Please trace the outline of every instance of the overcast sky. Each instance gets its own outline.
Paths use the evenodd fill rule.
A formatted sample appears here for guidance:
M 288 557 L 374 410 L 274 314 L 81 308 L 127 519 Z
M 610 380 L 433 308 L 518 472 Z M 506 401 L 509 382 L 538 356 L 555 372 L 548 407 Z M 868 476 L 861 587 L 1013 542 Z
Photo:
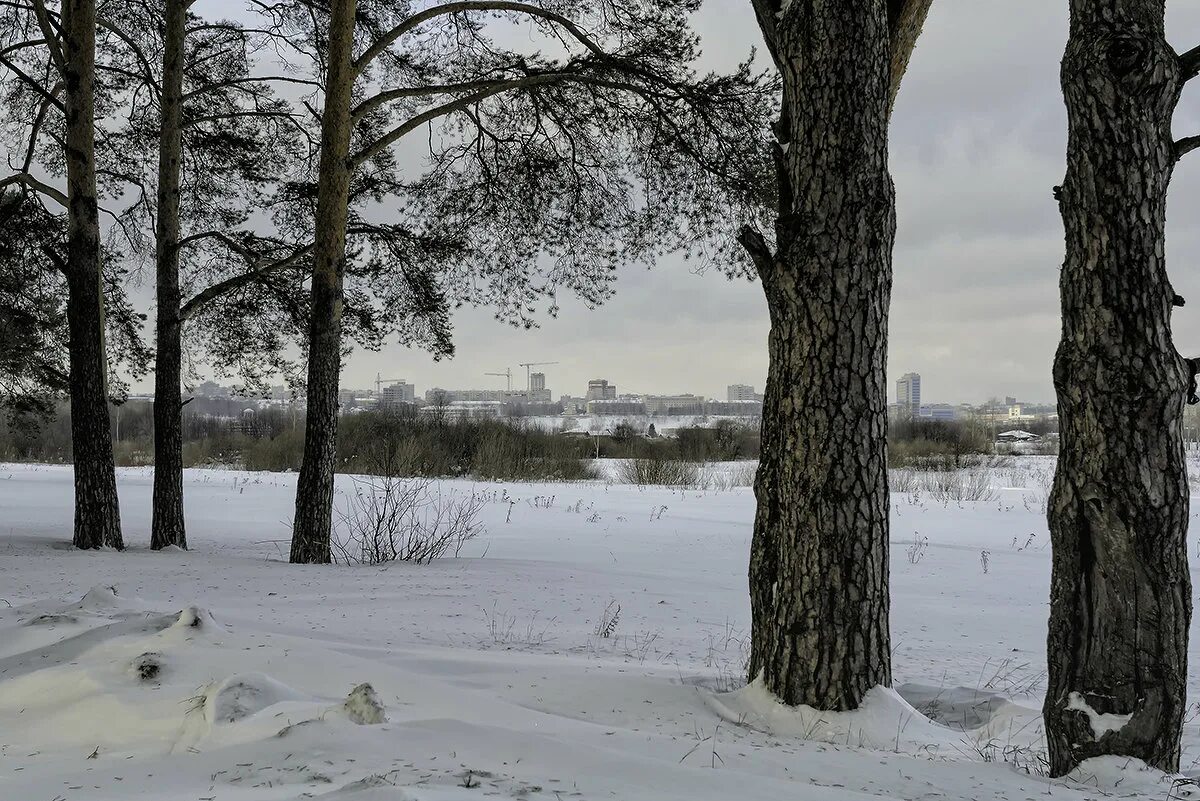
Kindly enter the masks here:
M 1059 332 L 1057 281 L 1063 250 L 1061 222 L 1050 191 L 1064 171 L 1065 121 L 1057 67 L 1067 36 L 1067 0 L 936 0 L 900 94 L 892 128 L 891 165 L 898 194 L 898 229 L 890 336 L 889 383 L 909 370 L 922 373 L 926 402 L 980 402 L 991 396 L 1015 395 L 1026 401 L 1052 401 L 1051 363 Z M 356 351 L 345 368 L 342 386 L 370 387 L 377 373 L 414 382 L 419 393 L 432 386 L 447 388 L 503 387 L 503 380 L 482 374 L 510 367 L 525 382 L 520 362 L 559 361 L 544 369 L 553 394 L 583 394 L 588 378 L 606 377 L 623 392 L 690 392 L 723 398 L 726 384 L 749 383 L 761 390 L 766 373 L 768 318 L 758 283 L 730 283 L 717 272 L 696 276 L 678 259 L 665 259 L 653 270 L 627 270 L 618 280 L 616 297 L 594 312 L 565 297 L 560 316 L 529 332 L 495 323 L 487 309 L 462 311 L 455 317 L 456 358 L 439 364 L 420 351 L 393 346 L 379 353 Z M 1177 169 L 1170 202 L 1169 261 L 1176 290 L 1193 302 L 1176 312 L 1175 341 L 1186 355 L 1200 352 L 1200 233 L 1192 222 L 1200 209 L 1200 158 L 1199 154 Z M 698 21 L 710 67 L 733 64 L 761 41 L 748 0 L 709 0 Z M 1168 2 L 1168 35 L 1178 51 L 1200 43 L 1200 2 Z M 1187 93 L 1176 117 L 1176 136 L 1200 133 L 1200 91 Z

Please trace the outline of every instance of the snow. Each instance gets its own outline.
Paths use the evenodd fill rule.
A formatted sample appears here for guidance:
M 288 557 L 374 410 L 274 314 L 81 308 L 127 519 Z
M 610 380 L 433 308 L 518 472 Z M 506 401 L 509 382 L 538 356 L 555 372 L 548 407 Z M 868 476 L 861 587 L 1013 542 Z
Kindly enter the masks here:
M 127 552 L 71 550 L 71 472 L 63 467 L 0 464 L 0 799 L 251 801 L 314 798 L 348 801 L 457 801 L 482 798 L 710 800 L 784 798 L 838 800 L 1188 798 L 1195 788 L 1131 760 L 1090 760 L 1067 782 L 1044 778 L 1041 721 L 1049 565 L 1044 506 L 1051 461 L 1024 456 L 991 473 L 994 501 L 935 501 L 924 491 L 892 495 L 892 619 L 895 689 L 875 688 L 858 711 L 838 714 L 781 706 L 758 684 L 743 685 L 749 621 L 746 572 L 754 493 L 736 482 L 705 482 L 706 490 L 639 488 L 605 482 L 547 485 L 449 483 L 458 491 L 487 490 L 486 533 L 453 558 L 422 566 L 292 566 L 285 563 L 295 475 L 186 471 L 189 551 L 148 551 L 151 471 L 123 469 L 119 477 Z M 1185 730 L 1183 765 L 1200 765 L 1200 731 L 1194 721 Z M 620 616 L 611 637 L 599 636 L 601 616 L 619 604 Z M 927 542 L 914 562 L 907 553 L 913 541 Z M 709 469 L 745 473 L 743 464 Z M 1200 691 L 1194 666 L 1188 687 Z
M 1068 697 L 1067 709 L 1083 712 L 1088 718 L 1095 739 L 1100 740 L 1106 733 L 1119 731 L 1133 718 L 1132 714 L 1099 713 L 1090 706 L 1079 692 L 1071 692 Z

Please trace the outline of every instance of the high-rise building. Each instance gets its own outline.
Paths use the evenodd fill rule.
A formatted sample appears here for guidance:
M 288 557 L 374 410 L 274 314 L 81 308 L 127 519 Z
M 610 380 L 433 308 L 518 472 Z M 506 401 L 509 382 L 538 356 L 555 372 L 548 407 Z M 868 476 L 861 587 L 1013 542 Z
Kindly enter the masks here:
M 727 402 L 748 401 L 760 401 L 761 397 L 755 391 L 753 386 L 742 384 L 732 384 L 727 387 Z
M 544 373 L 539 372 L 531 373 L 530 380 L 530 390 L 535 392 L 538 391 L 545 390 L 546 386 L 546 378 Z
M 917 415 L 921 406 L 921 376 L 916 373 L 907 373 L 901 377 L 897 383 L 897 403 L 902 414 Z
M 381 408 L 394 408 L 402 404 L 412 404 L 415 400 L 415 385 L 402 381 L 380 389 L 379 404 Z
M 593 379 L 588 382 L 588 387 L 585 401 L 613 399 L 617 399 L 617 388 L 615 384 L 611 384 L 605 379 Z

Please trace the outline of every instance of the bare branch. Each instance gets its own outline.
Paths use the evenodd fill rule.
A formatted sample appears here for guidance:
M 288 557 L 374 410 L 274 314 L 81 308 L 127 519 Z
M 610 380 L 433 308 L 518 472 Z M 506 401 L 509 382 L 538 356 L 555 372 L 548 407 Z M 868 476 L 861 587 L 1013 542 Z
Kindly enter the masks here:
M 739 242 L 747 252 L 760 275 L 764 274 L 769 271 L 774 263 L 775 258 L 762 234 L 751 226 L 743 226 L 737 238 Z
M 30 135 L 25 159 L 21 171 L 28 174 L 34 157 L 40 132 L 51 103 L 50 99 L 43 99 L 30 127 Z M 61 82 L 51 89 L 51 96 L 56 97 L 66 85 Z
M 28 75 L 7 58 L 0 55 L 0 63 L 20 79 L 20 81 L 26 84 L 45 99 L 49 100 L 59 111 L 65 113 L 65 105 L 59 100 L 46 90 L 44 86 L 36 80 Z
M 350 162 L 352 167 L 357 167 L 391 145 L 413 130 L 435 119 L 467 108 L 483 100 L 508 91 L 571 81 L 636 93 L 648 98 L 656 96 L 662 98 L 670 96 L 636 84 L 575 72 L 556 71 L 531 75 L 509 80 L 487 81 L 479 83 L 484 88 L 443 104 L 428 109 L 405 122 L 351 156 Z
M 1178 161 L 1184 156 L 1200 147 L 1200 135 L 1183 138 L 1174 142 L 1173 149 L 1174 160 Z
M 143 74 L 139 76 L 146 86 L 157 96 L 161 96 L 160 87 L 154 77 L 154 73 L 151 63 L 139 45 L 124 30 L 100 17 L 97 21 L 97 26 L 109 31 L 119 38 L 130 50 L 141 67 Z
M 8 185 L 23 185 L 41 194 L 54 200 L 66 209 L 69 204 L 67 195 L 61 191 L 42 182 L 26 171 L 8 176 L 0 181 L 0 190 Z
M 65 67 L 65 58 L 58 40 L 58 35 L 55 31 L 50 19 L 44 0 L 32 0 L 34 11 L 52 61 L 58 70 L 62 71 Z
M 183 238 L 179 243 L 180 247 L 205 239 L 213 239 L 221 242 L 235 252 L 252 262 L 261 262 L 249 270 L 211 285 L 198 293 L 182 305 L 180 312 L 181 319 L 186 320 L 190 318 L 199 310 L 219 297 L 256 282 L 273 273 L 295 266 L 312 251 L 313 245 L 309 244 L 297 249 L 284 258 L 261 263 L 263 256 L 220 231 L 211 231 Z
M 564 78 L 561 74 L 552 73 L 533 77 L 500 82 L 495 86 L 469 94 L 446 103 L 429 109 L 415 116 L 351 156 L 350 162 L 352 169 L 359 166 L 394 143 L 413 130 L 435 119 L 468 107 L 480 101 L 513 89 L 555 82 Z
M 1200 75 L 1200 45 L 1187 51 L 1179 56 L 1179 61 L 1183 80 L 1187 81 Z
M 36 47 L 40 47 L 48 43 L 45 39 L 23 41 L 13 44 L 0 50 L 0 57 L 6 56 L 20 50 Z
M 204 86 L 183 95 L 181 100 L 186 101 L 213 91 L 234 86 L 252 83 L 269 83 L 276 82 L 306 85 L 321 88 L 321 83 L 307 79 L 295 78 L 284 76 L 248 76 L 218 82 Z
M 413 87 L 406 87 L 383 91 L 363 101 L 351 111 L 351 116 L 353 121 L 357 122 L 370 111 L 393 100 L 416 97 L 430 97 L 442 94 L 451 94 L 464 91 L 476 91 L 493 87 L 504 82 L 500 79 L 481 80 L 450 84 L 438 84 Z
M 556 23 L 595 54 L 603 56 L 604 52 L 588 35 L 573 22 L 562 15 L 528 3 L 503 0 L 462 0 L 458 2 L 449 2 L 426 9 L 407 18 L 382 36 L 363 53 L 352 65 L 355 73 L 360 73 L 375 59 L 399 39 L 422 24 L 439 16 L 474 11 L 510 11 L 544 19 Z

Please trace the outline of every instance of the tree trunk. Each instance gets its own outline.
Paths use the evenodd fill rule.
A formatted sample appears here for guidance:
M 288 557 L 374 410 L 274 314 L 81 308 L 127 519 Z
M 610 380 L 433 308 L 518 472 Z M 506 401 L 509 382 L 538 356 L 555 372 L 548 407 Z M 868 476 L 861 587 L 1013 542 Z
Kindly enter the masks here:
M 169 545 L 187 548 L 183 508 L 182 371 L 182 331 L 179 267 L 182 93 L 187 10 L 185 0 L 166 0 L 156 230 L 156 264 L 157 298 L 154 424 L 155 438 L 155 465 L 153 486 L 151 548 L 157 550 Z
M 888 488 L 886 470 L 886 349 L 892 249 L 895 231 L 894 192 L 887 161 L 888 120 L 891 95 L 888 12 L 884 0 L 831 0 L 792 4 L 780 12 L 769 3 L 755 3 L 784 82 L 783 115 L 779 130 L 780 215 L 776 227 L 777 253 L 769 253 L 761 239 L 747 243 L 758 268 L 771 313 L 770 362 L 764 401 L 761 463 L 755 488 L 758 504 L 750 564 L 753 633 L 750 672 L 783 702 L 831 710 L 855 709 L 870 688 L 891 683 L 888 581 Z
M 1173 293 L 1164 260 L 1166 194 L 1175 158 L 1170 127 L 1182 84 L 1177 56 L 1164 39 L 1164 0 L 1071 0 L 1071 29 L 1061 73 L 1069 121 L 1068 170 L 1059 197 L 1066 235 L 1066 257 L 1060 278 L 1064 330 L 1054 366 L 1061 432 L 1060 454 L 1049 509 L 1053 559 L 1048 647 L 1049 667 L 1044 713 L 1053 776 L 1064 775 L 1086 758 L 1107 754 L 1133 756 L 1166 771 L 1178 770 L 1182 719 L 1185 707 L 1187 643 L 1191 611 L 1191 585 L 1185 550 L 1189 502 L 1181 423 L 1188 378 L 1185 363 L 1174 348 L 1170 327 Z M 1131 716 L 1123 726 L 1097 729 L 1089 712 Z
M 80 548 L 123 547 L 107 395 L 104 309 L 94 151 L 94 83 L 96 14 L 94 0 L 65 0 L 62 6 L 63 79 L 66 111 L 65 144 L 68 197 L 67 264 L 71 418 L 75 492 L 74 544 Z
M 350 171 L 351 105 L 354 76 L 352 65 L 356 0 L 334 0 L 331 4 L 326 92 L 322 121 L 322 134 L 308 350 L 307 408 L 304 452 L 297 490 L 290 559 L 291 563 L 327 563 L 331 561 L 331 534 L 341 349 L 341 325 Z

